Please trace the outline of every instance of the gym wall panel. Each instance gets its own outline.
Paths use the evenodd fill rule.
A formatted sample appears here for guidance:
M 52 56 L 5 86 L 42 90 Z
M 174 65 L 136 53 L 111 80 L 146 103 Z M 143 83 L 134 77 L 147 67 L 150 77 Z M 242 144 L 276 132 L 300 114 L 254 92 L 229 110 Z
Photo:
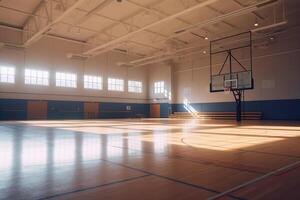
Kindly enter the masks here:
M 137 117 L 141 116 L 139 117 L 145 117 L 145 118 L 149 117 L 150 113 L 150 105 L 148 104 L 130 104 L 135 113 L 135 114 L 140 115 Z
M 99 114 L 99 103 L 93 102 L 84 102 L 84 118 L 87 119 L 97 119 Z
M 300 71 L 300 60 L 298 59 L 300 55 L 300 27 L 283 32 L 283 33 L 276 35 L 276 41 L 266 46 L 261 47 L 261 41 L 254 41 L 253 56 L 253 64 L 254 90 L 245 91 L 245 99 L 248 101 L 258 101 L 284 99 L 300 99 L 300 94 L 299 89 L 300 81 L 299 77 Z M 230 102 L 234 100 L 233 96 L 222 93 L 210 93 L 209 90 L 210 75 L 209 62 L 209 54 L 196 55 L 184 58 L 174 65 L 175 71 L 176 92 L 175 103 L 183 103 L 185 99 L 192 103 L 221 102 Z M 266 82 L 270 82 L 274 84 L 266 85 Z
M 102 118 L 106 119 L 115 118 L 146 118 L 150 116 L 150 104 L 129 103 L 93 102 L 65 101 L 40 101 L 32 100 L 0 99 L 0 120 L 15 120 L 38 119 L 84 119 L 85 117 L 92 118 Z M 93 112 L 92 116 L 86 116 L 87 112 L 91 113 Z
M 128 56 L 117 52 L 109 52 L 91 58 L 87 60 L 73 59 L 69 59 L 66 55 L 71 52 L 74 53 L 80 53 L 85 46 L 83 45 L 51 38 L 44 37 L 26 49 L 6 48 L 2 48 L 0 54 L 0 65 L 11 66 L 15 67 L 16 71 L 14 84 L 0 84 L 0 98 L 5 99 L 23 99 L 42 100 L 65 101 L 103 102 L 148 103 L 147 76 L 147 68 L 136 68 L 132 69 L 124 67 L 118 66 L 117 62 L 128 62 Z M 24 72 L 25 68 L 49 71 L 49 86 L 41 86 L 24 84 Z M 55 72 L 65 72 L 77 74 L 77 88 L 55 87 Z M 101 76 L 103 79 L 103 90 L 84 89 L 83 76 L 88 75 Z M 124 79 L 125 85 L 125 92 L 115 92 L 107 90 L 107 78 L 109 77 Z M 133 93 L 127 92 L 127 80 L 135 80 L 143 82 L 143 93 Z M 15 31 L 7 31 L 0 28 L 0 38 L 13 43 L 19 42 L 15 39 L 20 37 L 15 36 Z M 135 59 L 133 57 L 129 59 Z
M 172 110 L 172 106 L 168 103 L 154 103 L 150 104 L 150 117 L 153 118 L 168 118 L 169 116 L 169 111 Z
M 156 65 L 151 65 L 147 66 L 148 68 L 148 77 L 149 85 L 148 96 L 151 104 L 152 103 L 164 103 L 169 102 L 169 95 L 173 96 L 172 91 L 173 91 L 172 84 L 172 67 L 170 64 L 160 63 Z M 164 90 L 166 90 L 162 93 L 156 94 L 154 92 L 154 83 L 158 81 L 164 81 Z
M 161 103 L 160 106 L 160 117 L 163 118 L 168 118 L 169 116 L 169 104 L 167 103 Z
M 0 99 L 0 120 L 25 120 L 27 117 L 27 101 L 25 100 L 18 100 L 4 99 Z
M 153 118 L 159 118 L 161 114 L 160 105 L 161 104 L 158 103 L 154 104 L 150 104 L 150 117 Z
M 48 119 L 84 119 L 83 102 L 67 101 L 49 101 L 48 104 Z
M 300 94 L 299 90 L 300 80 L 299 76 L 300 72 L 300 59 L 298 59 L 300 55 L 300 27 L 290 29 L 277 35 L 275 41 L 265 46 L 261 46 L 261 40 L 254 41 L 253 56 L 254 90 L 245 91 L 245 111 L 257 111 L 263 113 L 263 119 L 278 120 L 300 120 L 299 104 Z M 172 112 L 185 111 L 183 103 L 187 102 L 198 111 L 210 112 L 218 112 L 235 111 L 235 106 L 233 94 L 215 93 L 209 93 L 210 72 L 209 69 L 209 54 L 195 54 L 194 56 L 183 58 L 174 64 L 175 74 L 174 78 L 176 94 L 172 100 Z
M 48 106 L 48 102 L 47 101 L 43 101 L 29 100 L 27 103 L 27 119 L 32 120 L 42 120 L 47 119 Z
M 128 118 L 145 117 L 149 117 L 149 105 L 147 104 L 142 104 L 122 103 L 117 103 L 101 102 L 99 106 L 99 118 Z
M 262 112 L 263 116 L 262 115 L 263 119 L 268 120 L 300 120 L 300 99 L 291 99 L 289 100 L 276 100 L 254 101 L 248 101 L 244 102 L 243 108 L 245 112 Z M 215 103 L 191 103 L 189 106 L 193 107 L 196 111 L 201 112 L 235 112 L 235 102 L 219 102 Z M 173 112 L 187 112 L 183 104 L 173 104 L 172 106 Z

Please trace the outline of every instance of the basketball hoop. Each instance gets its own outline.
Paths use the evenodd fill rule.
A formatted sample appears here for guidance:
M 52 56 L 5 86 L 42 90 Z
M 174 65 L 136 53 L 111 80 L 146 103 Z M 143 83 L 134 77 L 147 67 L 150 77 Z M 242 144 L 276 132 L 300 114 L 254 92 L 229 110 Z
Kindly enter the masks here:
M 224 87 L 224 93 L 227 95 L 229 95 L 231 91 L 231 87 Z
M 224 80 L 224 90 L 225 94 L 228 94 L 226 95 L 230 94 L 230 93 L 232 90 L 237 88 L 237 79 L 227 79 L 229 80 Z

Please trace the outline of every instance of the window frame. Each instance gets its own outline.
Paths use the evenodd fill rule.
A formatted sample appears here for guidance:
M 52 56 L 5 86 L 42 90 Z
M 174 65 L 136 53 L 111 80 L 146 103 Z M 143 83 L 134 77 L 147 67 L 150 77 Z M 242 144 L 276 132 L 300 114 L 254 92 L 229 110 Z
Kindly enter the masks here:
M 15 78 L 16 72 L 15 67 L 11 66 L 0 66 L 0 83 L 15 84 Z M 4 72 L 5 70 L 5 74 Z
M 77 88 L 77 75 L 76 73 L 66 72 L 56 72 L 55 79 L 55 83 L 56 87 L 67 88 Z M 63 75 L 64 77 L 58 79 L 58 75 L 61 76 Z
M 128 92 L 133 93 L 142 93 L 143 91 L 143 85 L 142 81 L 130 80 L 128 80 Z
M 165 90 L 165 82 L 163 81 L 157 81 L 155 82 L 154 83 L 154 94 L 164 94 Z
M 102 76 L 91 75 L 85 74 L 83 78 L 83 81 L 84 89 L 99 90 L 103 90 L 103 80 Z M 91 80 L 86 80 L 89 79 Z
M 117 78 L 113 78 L 109 77 L 107 80 L 108 87 L 107 85 L 108 92 L 109 91 L 124 92 L 125 84 L 125 83 L 124 79 Z
M 25 85 L 30 85 L 45 86 L 49 86 L 50 79 L 49 72 L 50 71 L 36 69 L 26 68 L 24 72 L 24 81 Z M 30 76 L 26 75 L 28 71 L 29 74 L 30 72 Z M 35 73 L 35 75 L 31 75 L 34 73 Z M 41 75 L 42 73 L 42 76 L 39 76 L 39 74 Z M 39 78 L 40 80 L 42 82 L 39 82 Z M 47 74 L 46 76 L 44 75 Z

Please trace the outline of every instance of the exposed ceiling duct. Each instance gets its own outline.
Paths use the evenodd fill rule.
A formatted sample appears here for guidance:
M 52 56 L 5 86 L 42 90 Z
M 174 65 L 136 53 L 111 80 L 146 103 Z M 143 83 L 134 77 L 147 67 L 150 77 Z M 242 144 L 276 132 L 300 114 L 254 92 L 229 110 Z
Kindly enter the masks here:
M 191 55 L 202 51 L 203 54 L 203 49 L 207 49 L 209 48 L 208 44 L 207 46 L 192 47 L 190 48 L 190 52 L 183 52 L 189 49 L 188 48 L 184 48 L 176 51 L 172 54 L 164 54 L 153 56 L 148 57 L 131 61 L 128 63 L 124 63 L 124 64 L 133 66 L 137 67 L 160 62 L 178 57 L 183 57 Z M 279 31 L 278 27 L 281 27 L 287 23 L 286 21 L 284 22 L 277 23 L 270 25 L 251 30 L 253 32 L 258 33 L 262 33 L 253 38 L 253 40 L 257 41 L 257 44 L 253 47 L 264 49 L 275 43 L 276 43 L 277 39 L 274 35 L 281 33 L 283 31 Z
M 220 1 L 218 0 L 207 0 L 203 2 L 195 5 L 182 11 L 169 16 L 155 22 L 149 24 L 137 30 L 133 31 L 130 32 L 122 36 L 105 43 L 89 50 L 85 52 L 84 53 L 84 54 L 89 55 L 89 54 L 93 55 L 97 55 L 99 54 L 98 50 L 102 50 L 110 46 L 120 42 L 142 31 L 146 30 L 162 23 L 166 22 L 170 20 L 178 17 L 182 15 L 190 12 L 195 10 L 206 6 L 215 2 Z
M 169 37 L 169 39 L 172 38 L 180 36 L 187 33 L 192 30 L 202 28 L 209 25 L 214 24 L 226 19 L 240 16 L 245 14 L 252 13 L 252 12 L 263 8 L 267 6 L 271 6 L 278 2 L 278 0 L 265 0 L 263 1 L 259 1 L 258 3 L 233 11 L 229 13 L 224 14 L 208 20 L 195 24 L 191 25 L 181 29 L 175 31 L 174 34 Z
M 22 50 L 25 48 L 21 45 L 10 43 L 4 42 L 0 42 L 0 49 L 5 48 L 13 49 L 18 50 Z
M 254 44 L 254 48 L 263 49 L 268 49 L 269 47 L 277 42 L 277 38 L 274 36 L 269 36 L 271 37 L 264 38 L 260 40 L 259 40 Z
M 88 56 L 82 55 L 80 54 L 76 54 L 68 53 L 66 56 L 67 58 L 75 60 L 86 60 L 90 57 Z
M 85 14 L 80 20 L 76 22 L 76 25 L 84 24 L 83 23 L 91 18 L 91 16 L 105 8 L 105 7 L 109 5 L 116 0 L 105 0 L 99 4 L 94 8 Z
M 222 15 L 216 17 L 212 19 L 196 24 L 190 25 L 182 29 L 177 30 L 174 34 L 163 40 L 166 40 L 177 37 L 186 33 L 196 28 L 202 28 L 208 25 L 216 23 L 228 18 L 236 17 L 242 15 L 247 14 L 260 9 L 264 8 L 264 7 L 273 5 L 279 1 L 277 0 L 263 0 L 265 1 L 260 1 L 257 3 L 253 5 L 239 9 L 229 13 Z M 170 16 L 164 18 L 158 21 L 148 25 L 135 31 L 129 32 L 129 33 L 125 35 L 108 42 L 91 49 L 83 53 L 85 54 L 94 56 L 99 54 L 99 52 L 95 52 L 96 51 L 100 49 L 104 49 L 100 52 L 102 53 L 106 51 L 105 48 L 106 48 L 119 42 L 135 34 L 167 21 L 171 19 L 177 18 L 177 17 L 194 10 L 208 5 L 213 3 L 217 1 L 214 0 L 210 0 L 212 1 L 206 1 L 197 5 Z
M 34 34 L 30 35 L 24 43 L 23 45 L 26 47 L 30 45 L 34 42 L 35 42 L 43 36 L 43 34 L 44 34 L 50 30 L 51 30 L 51 27 L 59 22 L 67 16 L 79 6 L 85 2 L 85 0 L 77 0 L 76 2 L 64 11 L 57 17 L 53 20 L 48 22 L 45 26 L 39 28 Z M 37 23 L 38 18 L 34 18 L 30 17 L 28 18 L 30 19 L 26 20 L 24 27 L 28 27 L 29 29 L 31 28 L 30 23 L 32 19 L 36 25 Z M 47 10 L 47 2 L 42 0 L 41 5 L 39 5 L 37 11 L 40 9 L 44 9 L 43 8 Z
M 14 6 L 9 0 L 0 5 L 0 12 L 4 17 L 0 26 L 23 32 L 23 42 L 35 36 L 37 32 L 50 23 L 50 28 L 32 40 L 32 43 L 43 37 L 53 38 L 84 45 L 83 52 L 69 52 L 84 58 L 94 56 L 107 52 L 114 52 L 142 59 L 132 60 L 132 64 L 139 64 L 174 56 L 179 57 L 177 51 L 193 46 L 206 46 L 209 40 L 249 30 L 256 28 L 251 31 L 257 35 L 274 35 L 297 24 L 297 19 L 299 15 L 299 0 L 251 0 L 247 1 L 235 0 L 222 1 L 218 0 L 199 0 L 182 2 L 181 0 L 150 0 L 143 1 L 123 0 L 121 4 L 114 0 L 106 0 L 84 1 L 81 5 L 79 0 L 48 0 L 34 3 L 26 7 Z M 21 26 L 30 21 L 31 28 Z M 258 22 L 258 26 L 254 28 L 254 22 Z M 199 50 L 190 48 L 190 52 Z M 49 9 L 52 2 L 53 10 Z M 62 19 L 55 20 L 62 15 Z M 201 51 L 208 52 L 207 48 Z M 16 15 L 20 17 L 13 19 Z M 43 21 L 48 23 L 40 24 Z M 227 8 L 227 4 L 232 6 Z M 173 9 L 168 9 L 171 5 Z M 275 24 L 263 26 L 271 23 Z M 88 51 L 92 51 L 89 55 Z
M 283 26 L 287 25 L 288 21 L 285 20 L 285 21 L 280 22 L 265 26 L 251 30 L 254 33 L 258 33 L 265 34 L 272 33 L 280 31 L 286 27 Z

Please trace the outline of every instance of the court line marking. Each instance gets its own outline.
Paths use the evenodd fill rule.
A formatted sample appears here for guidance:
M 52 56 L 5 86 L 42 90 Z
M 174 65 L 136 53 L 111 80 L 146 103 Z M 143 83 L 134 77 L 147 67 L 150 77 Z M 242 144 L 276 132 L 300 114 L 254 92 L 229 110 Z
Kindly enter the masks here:
M 169 177 L 165 177 L 161 176 L 164 178 L 171 178 Z M 160 176 L 160 175 L 153 174 L 153 175 Z M 174 179 L 176 181 L 180 181 L 175 179 Z M 174 178 L 169 179 L 172 180 Z M 84 134 L 86 133 L 81 133 Z M 263 153 L 265 152 L 260 152 Z M 78 134 L 77 132 L 76 134 Z M 183 183 L 185 183 L 184 181 Z M 275 153 L 275 155 L 276 155 L 276 154 Z
M 76 193 L 81 192 L 98 188 L 106 186 L 108 186 L 121 183 L 138 179 L 146 177 L 151 176 L 150 174 L 145 174 L 145 175 L 134 177 L 129 178 L 120 180 L 114 181 L 111 182 L 98 185 L 85 188 L 83 188 L 67 192 L 55 194 L 50 196 L 39 198 L 36 200 L 45 200 L 55 198 L 62 196 L 68 195 Z
M 204 165 L 212 165 L 216 167 L 224 168 L 228 169 L 237 170 L 242 172 L 246 172 L 259 174 L 263 174 L 266 172 L 263 172 L 255 170 L 247 169 L 243 169 L 236 167 L 232 166 L 232 165 L 230 162 L 227 167 L 226 164 L 227 163 L 222 163 L 221 161 L 215 160 L 211 160 L 201 159 L 203 158 L 197 160 L 185 159 L 184 157 L 177 155 L 172 156 L 164 155 L 160 155 L 158 156 L 165 157 L 166 157 L 170 159 L 179 160 L 194 163 Z M 141 151 L 139 150 L 126 147 L 110 146 L 112 147 L 122 149 L 127 149 L 133 151 L 141 152 L 146 154 L 157 155 L 155 152 L 147 151 Z M 245 164 L 245 167 L 252 167 L 250 166 L 246 166 Z M 221 163 L 216 163 L 219 162 Z
M 262 180 L 278 173 L 280 173 L 280 172 L 296 166 L 299 165 L 300 165 L 300 160 L 295 162 L 280 168 L 276 170 L 270 172 L 257 178 L 253 179 L 242 184 L 234 187 L 228 190 L 216 195 L 209 198 L 206 200 L 214 200 L 226 195 L 226 196 L 231 193 L 235 191 L 245 187 Z
M 101 160 L 115 165 L 124 167 L 130 169 L 138 171 L 146 174 L 155 176 L 161 178 L 165 179 L 178 183 L 182 184 L 196 188 L 208 191 L 214 193 L 221 193 L 221 192 L 216 190 L 199 185 L 191 183 L 190 183 L 173 178 L 166 176 L 161 175 L 146 171 L 146 170 L 141 169 L 133 167 L 128 166 L 124 164 L 114 162 L 109 160 L 101 159 L 99 160 Z M 225 195 L 235 199 L 240 200 L 247 200 L 244 198 L 238 197 L 234 195 L 228 194 Z
M 260 171 L 248 169 L 242 169 L 237 167 L 231 166 L 231 164 L 230 163 L 228 167 L 225 162 L 225 164 L 219 163 L 221 164 L 215 163 L 219 161 L 217 160 L 213 160 L 213 161 L 202 159 L 201 159 L 200 163 L 197 159 L 197 161 L 188 159 L 185 159 L 181 157 L 175 156 L 161 155 L 168 158 L 180 160 L 196 163 L 196 164 L 211 165 L 218 167 L 220 167 L 230 169 L 237 170 L 245 172 L 261 174 L 263 174 L 265 173 Z M 142 151 L 126 147 L 121 147 L 110 145 L 112 147 L 122 149 L 128 149 L 132 151 L 134 151 L 156 155 L 154 152 L 146 151 Z M 97 135 L 98 137 L 98 134 L 86 132 L 77 132 L 73 134 L 79 134 L 81 135 L 86 134 Z M 35 126 L 33 127 L 40 128 L 46 128 L 44 127 Z M 57 129 L 57 127 L 47 127 L 53 129 Z M 185 143 L 183 144 L 186 144 L 187 146 L 194 147 Z M 20 124 L 20 126 L 24 126 L 24 124 Z M 252 167 L 250 166 L 244 166 L 247 167 Z M 65 130 L 68 131 L 70 130 Z M 31 124 L 30 126 L 32 126 Z
M 257 153 L 270 155 L 284 157 L 294 158 L 299 159 L 300 157 L 300 156 L 291 155 L 287 154 L 274 153 L 268 152 L 264 152 L 252 150 L 247 150 L 243 149 L 239 148 L 241 149 L 235 149 L 242 152 L 244 152 Z M 49 127 L 37 126 L 30 124 L 17 124 L 17 126 L 27 126 L 39 128 L 43 128 L 60 129 L 59 127 Z M 75 132 L 71 134 L 85 134 L 98 135 L 99 137 L 99 134 L 87 132 L 78 132 L 70 130 L 65 130 L 63 131 L 68 131 Z M 218 128 L 230 128 L 235 127 L 239 128 L 239 126 L 225 126 L 223 127 L 217 127 Z M 227 150 L 227 148 L 225 147 L 213 145 L 206 145 L 204 146 L 209 146 L 223 148 Z M 137 132 L 137 133 L 142 135 L 146 135 L 149 133 Z M 216 127 L 208 128 L 205 127 L 204 129 L 215 129 Z M 191 145 L 184 143 L 185 144 L 188 146 L 195 148 L 193 145 Z M 164 132 L 165 131 L 159 130 L 156 131 L 160 132 Z M 125 121 L 117 120 L 115 121 L 123 122 Z M 198 133 L 203 134 L 207 134 L 205 133 L 197 132 L 198 135 Z M 111 127 L 106 125 L 102 127 Z M 119 136 L 120 134 L 114 134 L 114 135 Z M 161 123 L 161 125 L 164 125 L 166 123 Z M 18 123 L 20 121 L 14 121 Z M 212 133 L 210 134 L 215 134 L 216 136 L 216 133 Z M 104 120 L 106 119 L 102 119 L 99 121 Z M 69 120 L 64 120 L 67 121 L 71 121 Z M 77 121 L 81 121 L 83 120 L 79 120 Z M 121 135 L 125 134 L 123 133 L 121 134 Z M 13 126 L 15 126 L 14 123 Z M 194 132 L 193 132 L 194 134 L 196 133 Z M 73 121 L 75 120 L 70 120 Z M 94 120 L 97 121 L 99 120 Z M 12 124 L 7 124 L 10 125 Z M 116 128 L 119 129 L 121 128 Z M 149 131 L 151 130 L 146 130 Z

